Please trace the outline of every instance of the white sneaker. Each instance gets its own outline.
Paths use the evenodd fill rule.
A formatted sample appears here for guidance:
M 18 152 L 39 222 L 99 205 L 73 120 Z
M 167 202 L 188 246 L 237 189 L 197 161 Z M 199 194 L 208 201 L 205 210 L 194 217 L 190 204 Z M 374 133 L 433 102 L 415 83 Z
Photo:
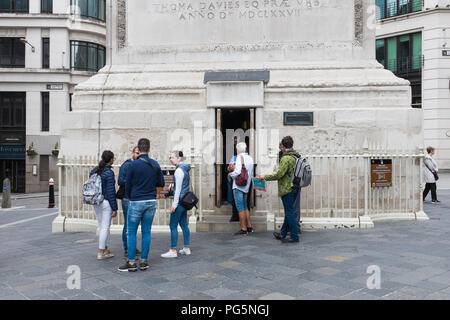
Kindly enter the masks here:
M 161 254 L 161 257 L 166 258 L 176 258 L 178 256 L 177 253 L 170 250 L 169 251 L 163 254 Z
M 191 254 L 191 250 L 190 249 L 186 249 L 184 248 L 180 250 L 179 249 L 179 254 L 184 255 L 189 255 Z

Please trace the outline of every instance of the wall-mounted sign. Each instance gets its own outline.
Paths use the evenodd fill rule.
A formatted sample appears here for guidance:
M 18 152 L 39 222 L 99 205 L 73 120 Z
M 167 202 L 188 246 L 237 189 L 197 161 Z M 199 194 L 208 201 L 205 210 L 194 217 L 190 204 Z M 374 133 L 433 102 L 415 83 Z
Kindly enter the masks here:
M 371 184 L 372 188 L 383 187 L 392 187 L 392 159 L 375 159 L 371 161 Z
M 25 158 L 26 151 L 25 150 L 25 145 L 0 145 L 0 159 L 19 160 L 24 160 Z
M 291 125 L 296 126 L 313 126 L 314 124 L 314 113 L 312 112 L 284 112 L 284 117 L 283 122 L 285 126 Z
M 33 176 L 37 176 L 37 165 L 35 164 L 33 164 L 32 169 L 32 174 Z
M 450 50 L 443 50 L 442 53 L 443 56 L 449 56 L 450 58 Z
M 47 84 L 47 90 L 63 90 L 63 84 Z

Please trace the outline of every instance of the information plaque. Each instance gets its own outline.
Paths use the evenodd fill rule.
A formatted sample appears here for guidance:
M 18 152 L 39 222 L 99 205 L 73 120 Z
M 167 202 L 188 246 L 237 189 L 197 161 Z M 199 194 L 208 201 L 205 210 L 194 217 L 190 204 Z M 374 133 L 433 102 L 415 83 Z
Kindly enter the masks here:
M 392 187 L 392 159 L 372 159 L 371 162 L 371 188 L 384 187 Z

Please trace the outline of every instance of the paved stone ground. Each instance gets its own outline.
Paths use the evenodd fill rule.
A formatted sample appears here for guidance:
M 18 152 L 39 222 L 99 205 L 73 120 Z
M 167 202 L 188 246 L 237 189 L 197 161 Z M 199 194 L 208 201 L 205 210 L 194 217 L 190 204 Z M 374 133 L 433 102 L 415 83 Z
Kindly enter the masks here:
M 18 200 L 13 204 L 17 209 L 0 211 L 0 299 L 251 299 L 450 299 L 450 190 L 440 190 L 439 195 L 442 205 L 425 204 L 425 210 L 432 220 L 425 222 L 401 222 L 379 223 L 373 229 L 303 232 L 300 244 L 282 244 L 273 238 L 270 232 L 237 237 L 230 234 L 208 233 L 192 233 L 192 256 L 166 260 L 159 256 L 169 248 L 169 234 L 153 234 L 149 260 L 151 269 L 134 273 L 119 273 L 116 268 L 124 262 L 120 235 L 112 235 L 109 246 L 116 255 L 112 260 L 96 261 L 97 239 L 94 234 L 84 233 L 51 234 L 51 224 L 57 210 L 45 208 L 47 199 L 30 199 Z M 68 290 L 66 283 L 69 276 L 66 271 L 71 264 L 81 267 L 81 290 Z M 381 289 L 367 289 L 366 282 L 369 276 L 366 269 L 372 265 L 380 266 L 381 273 Z

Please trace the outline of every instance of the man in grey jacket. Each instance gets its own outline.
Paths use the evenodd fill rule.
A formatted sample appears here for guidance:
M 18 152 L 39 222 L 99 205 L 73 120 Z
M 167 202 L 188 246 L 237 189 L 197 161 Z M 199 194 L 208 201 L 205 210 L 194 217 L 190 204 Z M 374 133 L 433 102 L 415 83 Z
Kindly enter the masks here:
M 425 189 L 423 193 L 423 202 L 431 189 L 432 203 L 437 204 L 441 202 L 437 198 L 437 187 L 436 185 L 438 169 L 436 161 L 432 158 L 435 153 L 435 149 L 432 147 L 427 147 L 427 154 L 424 159 L 424 179 L 426 184 Z

